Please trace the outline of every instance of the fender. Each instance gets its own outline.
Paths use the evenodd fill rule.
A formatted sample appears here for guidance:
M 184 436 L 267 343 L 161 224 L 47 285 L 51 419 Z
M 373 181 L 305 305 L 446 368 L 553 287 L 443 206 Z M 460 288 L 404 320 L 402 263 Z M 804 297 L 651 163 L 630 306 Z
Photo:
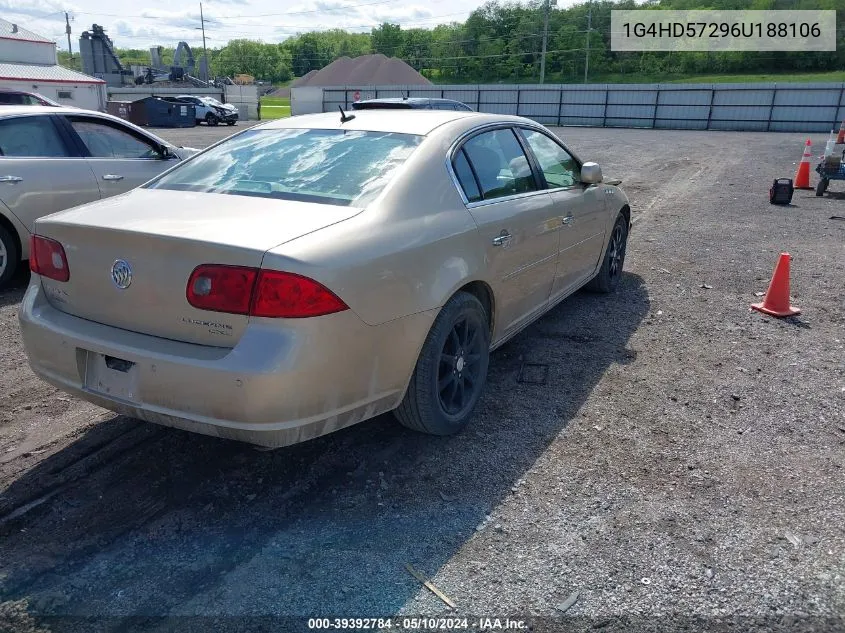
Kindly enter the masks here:
M 11 228 L 13 235 L 17 237 L 19 244 L 19 251 L 21 255 L 21 260 L 24 261 L 29 258 L 29 243 L 31 233 L 26 227 L 0 198 L 0 224 L 6 225 L 6 228 Z

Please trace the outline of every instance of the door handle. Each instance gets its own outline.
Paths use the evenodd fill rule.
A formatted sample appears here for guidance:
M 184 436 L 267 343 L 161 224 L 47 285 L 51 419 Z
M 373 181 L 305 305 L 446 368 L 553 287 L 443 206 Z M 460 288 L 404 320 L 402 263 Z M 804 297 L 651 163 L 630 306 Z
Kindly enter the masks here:
M 498 246 L 507 247 L 510 243 L 512 239 L 512 235 L 506 230 L 502 230 L 499 236 L 493 238 L 492 241 L 493 245 Z
M 125 178 L 121 175 L 111 174 L 106 174 L 103 176 L 103 180 L 112 181 L 119 181 Z
M 23 181 L 23 178 L 21 177 L 11 175 L 7 175 L 5 176 L 0 176 L 0 182 L 5 182 L 14 183 Z
M 570 215 L 569 216 L 561 217 L 560 219 L 563 225 L 570 225 L 574 223 L 574 217 Z

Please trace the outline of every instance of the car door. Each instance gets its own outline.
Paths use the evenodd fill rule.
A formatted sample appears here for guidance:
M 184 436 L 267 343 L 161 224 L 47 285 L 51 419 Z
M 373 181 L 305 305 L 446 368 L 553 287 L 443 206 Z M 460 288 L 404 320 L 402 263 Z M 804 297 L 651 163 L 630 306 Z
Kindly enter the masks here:
M 540 190 L 537 174 L 533 172 L 523 148 L 514 130 L 508 126 L 479 133 L 465 141 L 453 157 L 453 170 L 464 194 L 468 208 L 476 223 L 486 251 L 491 283 L 497 302 L 497 334 L 502 336 L 524 324 L 547 306 L 555 273 L 558 248 L 557 215 L 549 194 Z
M 39 217 L 81 204 L 97 200 L 100 196 L 96 180 L 91 170 L 63 129 L 55 115 L 24 115 L 0 118 L 0 200 L 18 219 L 28 231 L 32 232 L 35 220 Z M 26 236 L 20 236 L 25 242 Z
M 529 128 L 520 128 L 520 132 L 530 150 L 543 177 L 543 183 L 552 199 L 561 225 L 556 274 L 551 294 L 552 302 L 581 285 L 596 269 L 603 249 L 606 226 L 606 216 L 605 197 L 600 186 L 586 185 L 580 182 L 580 166 L 574 158 L 559 142 L 540 130 Z
M 155 141 L 118 122 L 103 118 L 80 115 L 73 115 L 64 117 L 86 150 L 86 159 L 97 180 L 101 196 L 105 198 L 125 192 L 146 182 L 178 162 L 177 158 L 163 158 Z
M 197 121 L 202 121 L 205 115 L 203 110 L 204 106 L 202 102 L 198 98 L 192 97 L 180 97 L 183 101 L 187 103 L 195 106 L 195 117 Z

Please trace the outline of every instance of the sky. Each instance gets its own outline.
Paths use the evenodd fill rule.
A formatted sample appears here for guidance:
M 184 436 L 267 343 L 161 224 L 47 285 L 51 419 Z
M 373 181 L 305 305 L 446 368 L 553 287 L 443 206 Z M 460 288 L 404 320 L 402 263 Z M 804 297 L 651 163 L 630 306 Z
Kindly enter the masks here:
M 229 40 L 242 38 L 279 42 L 299 32 L 337 28 L 365 32 L 386 21 L 406 27 L 430 28 L 442 23 L 465 20 L 470 12 L 482 4 L 482 0 L 204 0 L 202 4 L 205 23 L 207 47 L 220 48 Z M 75 53 L 78 49 L 78 37 L 94 23 L 103 26 L 116 47 L 146 49 L 155 45 L 172 46 L 183 39 L 193 48 L 202 46 L 202 40 L 199 1 L 146 0 L 130 5 L 127 1 L 102 0 L 0 0 L 0 17 L 16 23 L 49 39 L 54 39 L 61 50 L 67 50 L 67 37 L 65 33 L 65 10 L 71 16 L 71 42 Z M 577 0 L 559 0 L 558 6 L 574 4 Z M 135 6 L 122 12 L 117 6 Z

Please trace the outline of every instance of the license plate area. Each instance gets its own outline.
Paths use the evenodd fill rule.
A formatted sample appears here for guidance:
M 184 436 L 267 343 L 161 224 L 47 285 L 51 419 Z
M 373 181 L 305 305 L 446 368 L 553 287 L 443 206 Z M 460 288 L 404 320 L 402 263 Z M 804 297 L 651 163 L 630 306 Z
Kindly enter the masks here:
M 92 392 L 101 394 L 110 398 L 114 398 L 131 402 L 136 402 L 138 398 L 137 390 L 138 376 L 138 369 L 136 363 L 120 358 L 88 351 L 86 360 L 85 383 L 85 388 Z

